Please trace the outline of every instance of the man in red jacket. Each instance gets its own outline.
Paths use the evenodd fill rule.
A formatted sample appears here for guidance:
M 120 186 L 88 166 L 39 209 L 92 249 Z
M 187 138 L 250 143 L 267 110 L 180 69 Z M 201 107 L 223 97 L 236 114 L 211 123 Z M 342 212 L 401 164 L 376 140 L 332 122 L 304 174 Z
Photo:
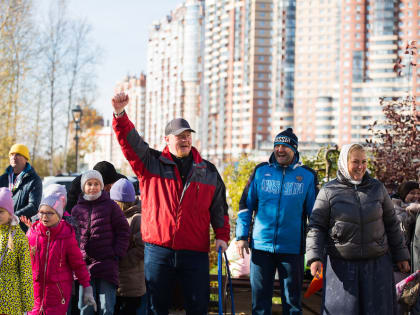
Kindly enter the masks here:
M 112 100 L 114 111 L 113 127 L 123 152 L 139 179 L 142 204 L 142 220 L 141 227 L 142 237 L 145 244 L 145 274 L 147 291 L 149 298 L 149 306 L 153 314 L 167 314 L 170 303 L 170 293 L 175 280 L 179 279 L 183 286 L 186 313 L 195 315 L 207 314 L 209 295 L 209 262 L 208 258 L 210 223 L 216 235 L 216 250 L 226 250 L 230 232 L 229 220 L 227 209 L 225 186 L 215 166 L 202 158 L 196 149 L 192 146 L 191 129 L 187 121 L 181 118 L 174 119 L 168 123 L 165 129 L 165 138 L 166 146 L 162 152 L 150 148 L 140 136 L 127 116 L 124 109 L 128 102 L 128 96 L 124 93 L 118 93 Z

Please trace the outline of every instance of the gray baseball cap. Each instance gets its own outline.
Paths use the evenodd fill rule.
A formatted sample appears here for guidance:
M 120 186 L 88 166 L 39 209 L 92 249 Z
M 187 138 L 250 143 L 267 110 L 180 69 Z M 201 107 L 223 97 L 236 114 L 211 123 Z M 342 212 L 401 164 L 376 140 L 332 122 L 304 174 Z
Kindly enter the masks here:
M 188 122 L 185 119 L 181 118 L 177 118 L 172 120 L 166 125 L 165 130 L 165 136 L 167 136 L 171 134 L 176 135 L 178 135 L 187 130 L 192 131 L 190 132 L 195 132 L 190 126 Z

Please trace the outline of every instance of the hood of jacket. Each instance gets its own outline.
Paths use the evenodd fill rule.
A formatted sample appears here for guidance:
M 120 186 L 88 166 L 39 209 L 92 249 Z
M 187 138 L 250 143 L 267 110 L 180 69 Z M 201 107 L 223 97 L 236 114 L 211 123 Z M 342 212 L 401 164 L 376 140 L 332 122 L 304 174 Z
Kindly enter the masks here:
M 134 214 L 139 213 L 141 213 L 141 208 L 140 201 L 137 200 L 135 204 L 131 207 L 125 210 L 123 210 L 123 212 L 126 218 L 131 218 Z

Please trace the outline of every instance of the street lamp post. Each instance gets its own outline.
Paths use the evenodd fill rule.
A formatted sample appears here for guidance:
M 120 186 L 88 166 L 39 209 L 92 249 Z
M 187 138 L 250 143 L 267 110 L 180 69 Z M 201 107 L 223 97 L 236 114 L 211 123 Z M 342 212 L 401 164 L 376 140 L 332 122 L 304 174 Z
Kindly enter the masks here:
M 78 173 L 79 159 L 78 148 L 79 142 L 79 138 L 80 124 L 83 112 L 82 111 L 81 107 L 78 105 L 76 105 L 72 110 L 73 122 L 74 120 L 75 126 L 75 138 L 74 136 L 75 143 L 76 163 L 76 173 Z

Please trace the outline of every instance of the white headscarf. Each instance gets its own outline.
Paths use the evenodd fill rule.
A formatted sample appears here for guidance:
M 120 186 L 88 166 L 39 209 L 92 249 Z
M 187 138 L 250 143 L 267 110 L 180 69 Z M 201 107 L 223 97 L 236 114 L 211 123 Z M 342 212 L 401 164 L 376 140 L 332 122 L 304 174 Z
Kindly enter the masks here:
M 348 157 L 349 151 L 352 146 L 357 145 L 356 143 L 352 143 L 352 144 L 343 145 L 341 149 L 338 161 L 338 168 L 342 175 L 351 183 L 355 185 L 357 185 L 361 183 L 361 181 L 354 180 L 350 175 L 348 169 Z

